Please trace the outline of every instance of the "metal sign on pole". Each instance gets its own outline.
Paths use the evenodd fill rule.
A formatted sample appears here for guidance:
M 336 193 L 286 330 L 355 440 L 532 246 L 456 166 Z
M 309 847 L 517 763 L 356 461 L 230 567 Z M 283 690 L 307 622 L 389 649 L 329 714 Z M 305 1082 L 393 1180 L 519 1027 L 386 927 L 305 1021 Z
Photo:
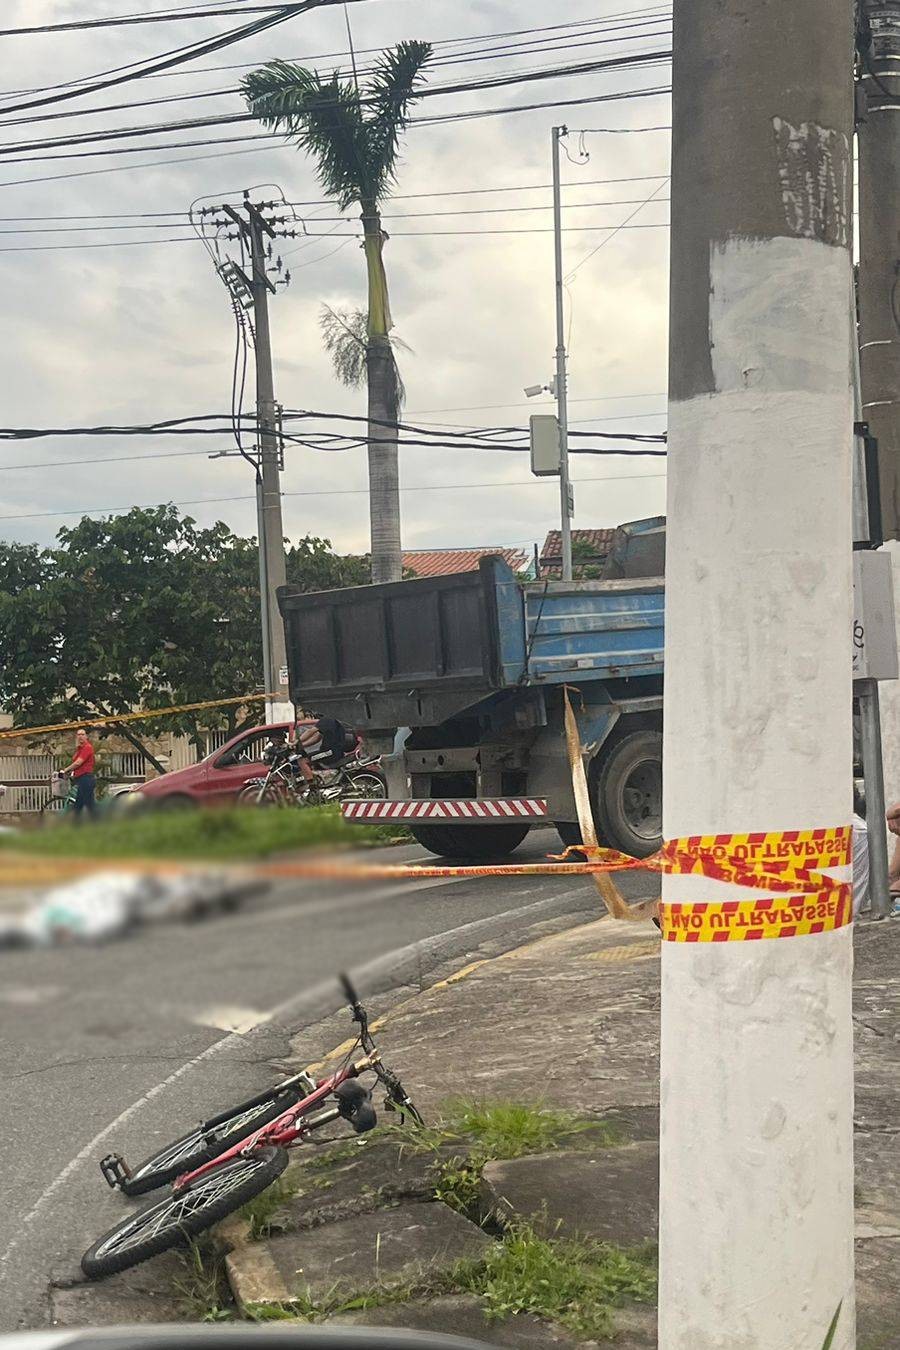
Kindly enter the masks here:
M 553 415 L 533 415 L 530 420 L 531 473 L 536 476 L 554 476 L 560 473 L 560 433 L 558 419 Z

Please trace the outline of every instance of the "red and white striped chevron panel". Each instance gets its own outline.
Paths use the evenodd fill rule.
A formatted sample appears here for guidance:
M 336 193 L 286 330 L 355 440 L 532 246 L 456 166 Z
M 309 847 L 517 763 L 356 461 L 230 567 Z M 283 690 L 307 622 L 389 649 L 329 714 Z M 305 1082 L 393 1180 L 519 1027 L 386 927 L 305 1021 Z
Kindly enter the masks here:
M 445 823 L 491 823 L 501 820 L 527 818 L 547 818 L 547 800 L 539 798 L 503 798 L 497 799 L 367 801 L 349 801 L 342 804 L 342 814 L 346 821 L 423 820 L 439 820 Z

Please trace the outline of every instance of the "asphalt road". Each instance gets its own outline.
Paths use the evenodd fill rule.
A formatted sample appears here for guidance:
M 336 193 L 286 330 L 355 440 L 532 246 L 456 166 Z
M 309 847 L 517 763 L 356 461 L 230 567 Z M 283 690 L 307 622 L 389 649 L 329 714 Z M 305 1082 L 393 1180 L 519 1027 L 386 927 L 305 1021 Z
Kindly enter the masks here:
M 81 1251 L 121 1214 L 121 1199 L 106 1189 L 96 1163 L 113 1148 L 136 1161 L 208 1114 L 272 1083 L 272 1062 L 287 1050 L 286 1030 L 315 1022 L 315 988 L 340 969 L 366 969 L 381 957 L 381 988 L 390 985 L 395 954 L 408 949 L 445 933 L 444 954 L 461 956 L 478 946 L 486 927 L 510 948 L 533 922 L 569 915 L 574 923 L 597 907 L 590 881 L 567 877 L 375 883 L 352 888 L 316 883 L 283 883 L 236 914 L 193 924 L 160 924 L 107 947 L 0 953 L 0 1133 L 3 1149 L 0 1219 L 0 1331 L 45 1325 L 49 1279 L 74 1276 Z M 539 860 L 556 841 L 555 833 L 534 833 L 515 857 Z M 626 878 L 628 894 L 648 894 L 652 879 L 633 873 Z M 391 862 L 423 857 L 418 849 L 389 850 Z

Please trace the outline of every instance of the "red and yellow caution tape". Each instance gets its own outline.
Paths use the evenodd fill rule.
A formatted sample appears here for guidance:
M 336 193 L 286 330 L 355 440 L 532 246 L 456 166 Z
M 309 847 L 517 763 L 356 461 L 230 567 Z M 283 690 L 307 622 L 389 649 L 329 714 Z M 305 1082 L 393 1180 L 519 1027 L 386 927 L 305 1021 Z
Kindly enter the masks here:
M 350 865 L 319 859 L 262 863 L 252 867 L 255 874 L 270 877 L 334 881 L 454 879 L 560 875 L 591 875 L 611 917 L 621 920 L 655 919 L 665 941 L 682 943 L 744 941 L 805 936 L 839 929 L 853 920 L 850 883 L 828 875 L 828 869 L 846 868 L 851 862 L 852 827 L 684 837 L 667 841 L 657 853 L 642 860 L 598 845 L 577 725 L 566 689 L 564 693 L 567 747 L 583 844 L 540 863 L 459 866 L 383 864 Z M 645 901 L 636 905 L 627 903 L 608 874 L 635 869 L 694 876 L 768 893 L 753 899 L 693 902 Z M 99 721 L 29 729 L 33 732 L 65 729 L 69 725 L 93 725 L 266 698 L 273 695 L 256 695 L 238 699 L 211 701 Z M 131 862 L 155 870 L 171 870 L 172 864 Z M 21 854 L 12 866 L 20 874 L 25 868 Z M 0 733 L 0 737 L 27 734 L 18 730 Z M 5 880 L 0 859 L 0 885 Z

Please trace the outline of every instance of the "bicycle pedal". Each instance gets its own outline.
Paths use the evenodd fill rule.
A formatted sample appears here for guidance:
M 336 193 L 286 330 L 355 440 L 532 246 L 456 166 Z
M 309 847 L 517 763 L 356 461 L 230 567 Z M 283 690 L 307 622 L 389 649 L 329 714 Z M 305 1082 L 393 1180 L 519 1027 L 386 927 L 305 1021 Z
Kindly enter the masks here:
M 114 1189 L 130 1178 L 132 1173 L 121 1154 L 111 1154 L 100 1161 L 100 1169 L 103 1176 L 110 1188 Z

